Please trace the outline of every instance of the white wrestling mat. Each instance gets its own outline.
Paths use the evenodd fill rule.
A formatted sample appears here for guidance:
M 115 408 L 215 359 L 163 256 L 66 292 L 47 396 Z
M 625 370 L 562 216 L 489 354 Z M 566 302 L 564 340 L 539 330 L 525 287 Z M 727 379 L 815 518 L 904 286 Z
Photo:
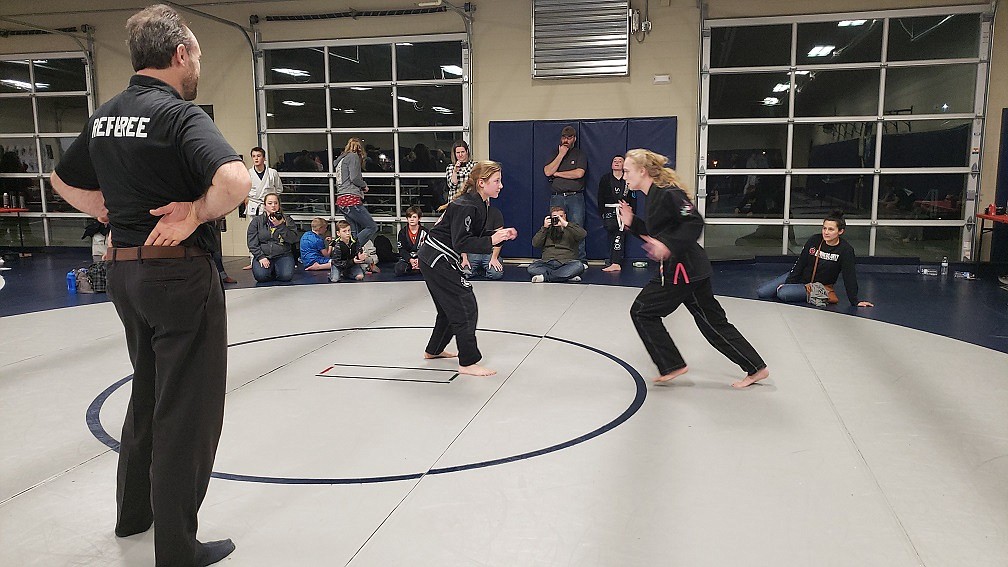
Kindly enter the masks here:
M 232 537 L 238 549 L 220 565 L 251 566 L 698 566 L 1003 567 L 1008 560 L 1008 355 L 934 335 L 861 318 L 774 303 L 720 298 L 730 318 L 769 363 L 771 378 L 746 390 L 729 387 L 743 374 L 705 342 L 684 309 L 665 320 L 692 370 L 666 387 L 649 384 L 656 372 L 627 316 L 637 289 L 586 285 L 477 282 L 483 364 L 500 372 L 489 378 L 456 375 L 453 361 L 421 359 L 435 311 L 422 281 L 258 288 L 227 291 L 230 348 L 226 418 L 213 478 L 199 516 L 202 541 Z M 5 317 L 0 328 L 0 566 L 128 566 L 153 564 L 153 532 L 122 539 L 114 537 L 117 442 L 128 397 L 130 368 L 120 323 L 110 303 Z

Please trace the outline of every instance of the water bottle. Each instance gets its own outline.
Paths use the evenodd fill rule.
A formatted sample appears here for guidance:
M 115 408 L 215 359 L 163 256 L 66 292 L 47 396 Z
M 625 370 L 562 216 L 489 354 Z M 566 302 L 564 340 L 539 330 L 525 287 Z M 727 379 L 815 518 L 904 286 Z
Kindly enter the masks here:
M 947 256 L 942 259 L 940 270 L 940 275 L 943 277 L 947 276 L 949 267 L 949 262 Z
M 74 270 L 70 270 L 67 274 L 67 288 L 69 293 L 76 293 L 77 289 L 76 284 L 76 275 Z

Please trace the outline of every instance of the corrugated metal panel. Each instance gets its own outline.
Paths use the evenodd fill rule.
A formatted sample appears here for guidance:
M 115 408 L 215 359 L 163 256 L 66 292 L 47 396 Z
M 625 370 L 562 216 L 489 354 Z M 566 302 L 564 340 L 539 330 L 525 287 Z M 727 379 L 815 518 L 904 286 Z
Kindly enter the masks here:
M 628 74 L 629 54 L 629 0 L 532 0 L 532 77 L 537 78 L 557 78 Z

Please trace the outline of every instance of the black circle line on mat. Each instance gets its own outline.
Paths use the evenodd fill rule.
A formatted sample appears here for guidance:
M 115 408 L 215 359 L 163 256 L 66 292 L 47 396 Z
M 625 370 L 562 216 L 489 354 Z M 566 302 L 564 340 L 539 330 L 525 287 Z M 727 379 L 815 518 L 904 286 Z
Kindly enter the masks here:
M 399 475 L 352 478 L 304 478 L 272 477 L 216 472 L 211 473 L 213 478 L 246 482 L 280 484 L 339 485 L 350 484 L 368 484 L 419 479 L 425 475 L 445 474 L 494 466 L 531 458 L 562 450 L 587 441 L 608 432 L 626 421 L 639 410 L 645 400 L 647 389 L 644 379 L 631 365 L 611 354 L 591 346 L 561 338 L 507 330 L 478 329 L 483 332 L 501 333 L 540 339 L 547 339 L 586 349 L 610 359 L 625 369 L 636 382 L 636 394 L 633 401 L 619 416 L 595 430 L 575 438 L 544 448 L 502 458 L 441 468 L 433 468 L 425 472 Z M 104 402 L 120 387 L 132 379 L 130 374 L 108 387 L 92 401 L 87 410 L 86 421 L 89 429 L 98 440 L 115 451 L 119 452 L 120 442 L 110 436 L 101 424 L 99 414 Z M 303 332 L 256 339 L 230 344 L 229 348 L 258 342 L 333 332 L 405 329 L 432 329 L 424 326 L 382 326 L 378 327 L 359 327 Z

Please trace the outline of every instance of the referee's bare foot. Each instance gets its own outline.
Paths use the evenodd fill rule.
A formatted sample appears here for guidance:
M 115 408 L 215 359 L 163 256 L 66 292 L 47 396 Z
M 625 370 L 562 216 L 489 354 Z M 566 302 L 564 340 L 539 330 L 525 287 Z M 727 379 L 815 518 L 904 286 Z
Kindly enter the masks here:
M 424 358 L 427 359 L 452 358 L 456 358 L 458 355 L 455 353 L 448 351 L 443 351 L 439 354 L 431 354 L 424 351 Z
M 688 366 L 675 370 L 671 372 L 658 377 L 654 379 L 654 383 L 664 383 L 672 380 L 679 376 L 688 372 Z
M 765 367 L 752 374 L 747 376 L 745 379 L 732 383 L 732 387 L 739 389 L 747 387 L 768 377 L 770 373 L 767 367 Z
M 458 373 L 477 376 L 489 376 L 494 375 L 498 372 L 475 364 L 468 366 L 459 366 Z

